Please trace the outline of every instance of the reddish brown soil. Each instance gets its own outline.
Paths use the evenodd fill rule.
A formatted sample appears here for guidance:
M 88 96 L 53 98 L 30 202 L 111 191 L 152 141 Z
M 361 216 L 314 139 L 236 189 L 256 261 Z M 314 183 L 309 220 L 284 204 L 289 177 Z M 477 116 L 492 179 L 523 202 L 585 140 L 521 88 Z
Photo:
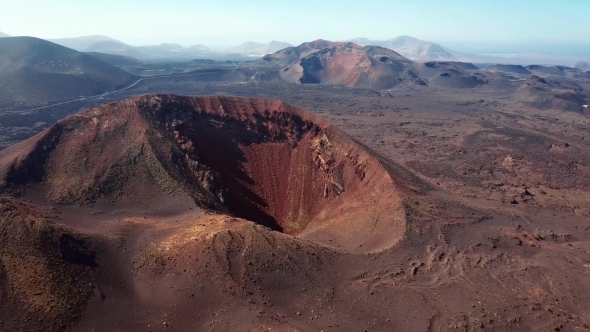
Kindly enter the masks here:
M 426 85 L 425 81 L 430 78 L 433 86 L 437 86 L 453 88 L 470 88 L 487 83 L 475 77 L 467 75 L 466 70 L 473 70 L 468 65 L 456 66 L 450 63 L 438 62 L 418 63 L 410 60 L 391 50 L 375 46 L 368 46 L 364 47 L 351 43 L 331 45 L 311 53 L 293 62 L 287 67 L 280 71 L 281 78 L 287 82 L 303 84 L 321 84 L 343 85 L 349 87 L 360 87 L 378 89 L 389 89 L 400 84 L 409 85 Z
M 342 45 L 327 47 L 303 58 L 281 71 L 281 77 L 288 82 L 305 84 L 310 83 L 319 83 L 343 85 L 350 87 L 370 87 L 379 89 L 392 87 L 400 83 L 397 78 L 403 78 L 405 73 L 414 69 L 414 65 L 420 66 L 392 51 L 372 46 L 364 47 L 351 43 Z
M 587 218 L 565 211 L 550 212 L 531 202 L 544 199 L 534 189 L 520 188 L 517 205 L 467 196 L 467 187 L 454 187 L 451 175 L 421 180 L 405 168 L 360 145 L 322 119 L 277 101 L 233 98 L 187 98 L 165 95 L 141 97 L 92 109 L 66 119 L 32 139 L 0 152 L 0 184 L 3 190 L 0 212 L 0 263 L 0 330 L 104 330 L 331 331 L 354 330 L 380 331 L 469 330 L 587 330 L 590 323 L 588 280 L 590 275 Z M 344 116 L 334 117 L 364 142 L 398 139 L 394 134 L 421 128 L 421 123 L 400 126 L 396 120 L 412 118 L 410 112 L 345 122 Z M 453 144 L 481 144 L 475 122 L 473 133 L 460 143 L 452 126 L 439 128 L 442 139 L 427 141 L 429 135 L 405 139 L 405 145 L 415 141 L 416 149 L 384 150 L 390 158 L 420 166 L 411 156 L 447 153 Z M 507 159 L 501 166 L 521 172 L 520 158 Z M 454 160 L 428 158 L 440 161 L 427 167 L 441 172 Z M 396 122 L 397 130 L 363 132 L 364 125 L 382 129 Z M 552 153 L 566 154 L 571 147 L 564 144 L 552 146 Z M 453 121 L 472 121 L 470 117 L 455 117 Z M 526 136 L 515 148 L 530 141 Z

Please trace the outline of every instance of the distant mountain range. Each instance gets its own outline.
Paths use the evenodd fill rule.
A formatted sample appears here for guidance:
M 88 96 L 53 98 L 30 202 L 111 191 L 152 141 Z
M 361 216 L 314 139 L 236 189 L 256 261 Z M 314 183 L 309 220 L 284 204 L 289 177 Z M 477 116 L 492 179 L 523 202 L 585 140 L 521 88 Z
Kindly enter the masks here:
M 405 57 L 415 61 L 453 61 L 479 63 L 493 63 L 502 60 L 508 60 L 495 57 L 464 53 L 447 48 L 435 43 L 421 40 L 413 37 L 405 36 L 400 36 L 395 38 L 387 40 L 372 40 L 365 38 L 356 38 L 349 41 L 363 46 L 370 45 L 378 46 L 394 50 Z
M 402 36 L 388 40 L 372 40 L 365 38 L 356 38 L 349 41 L 362 46 L 372 45 L 378 46 L 394 50 L 405 57 L 417 61 L 459 61 L 459 59 L 463 57 L 463 54 L 449 49 L 437 44 L 406 36 Z M 471 60 L 466 60 L 467 62 Z
M 263 44 L 249 41 L 239 45 L 235 47 L 230 48 L 226 50 L 227 52 L 259 57 L 268 54 L 273 53 L 279 50 L 293 46 L 291 44 L 284 42 L 276 41 L 272 41 L 267 44 Z
M 112 38 L 106 36 L 98 35 L 88 36 L 69 38 L 52 39 L 48 39 L 48 41 L 79 51 L 87 51 L 89 47 L 95 44 L 105 42 L 114 42 L 123 44 L 123 43 Z
M 572 56 L 530 53 L 506 54 L 473 54 L 460 52 L 450 49 L 439 44 L 407 36 L 401 36 L 387 40 L 372 40 L 365 38 L 356 38 L 348 41 L 361 45 L 370 45 L 379 46 L 391 49 L 412 60 L 417 61 L 451 61 L 468 62 L 480 64 L 494 64 L 498 63 L 507 64 L 521 64 L 525 65 L 534 64 L 549 64 L 572 65 L 578 61 L 583 60 L 580 57 Z
M 145 61 L 164 60 L 179 60 L 201 58 L 221 59 L 226 58 L 245 60 L 254 57 L 260 57 L 274 53 L 278 51 L 292 47 L 288 42 L 272 41 L 266 44 L 249 41 L 234 47 L 223 50 L 214 50 L 202 45 L 195 45 L 187 47 L 177 44 L 164 43 L 159 45 L 137 46 L 132 46 L 115 39 L 105 36 L 96 35 L 73 38 L 55 39 L 49 40 L 55 43 L 82 52 L 95 52 L 131 56 Z M 482 56 L 458 52 L 444 47 L 438 44 L 406 36 L 402 36 L 393 39 L 381 41 L 364 38 L 358 38 L 348 41 L 363 46 L 372 45 L 390 49 L 395 51 L 407 58 L 416 61 L 456 61 L 481 63 L 488 62 L 496 62 L 498 58 Z
M 137 46 L 132 46 L 115 39 L 106 36 L 97 35 L 93 36 L 87 36 L 72 38 L 56 39 L 48 40 L 55 43 L 81 52 L 95 52 L 119 55 L 131 57 L 142 60 L 185 60 L 210 55 L 213 51 L 202 45 L 197 45 L 186 48 L 178 44 L 164 43 L 159 45 Z
M 95 52 L 133 57 L 142 61 L 181 61 L 197 59 L 228 60 L 250 60 L 256 57 L 260 57 L 291 48 L 291 44 L 279 41 L 272 41 L 268 43 L 260 43 L 249 41 L 239 45 L 222 50 L 210 48 L 201 44 L 186 47 L 175 43 L 165 43 L 157 45 L 133 46 L 107 36 L 96 35 L 71 38 L 52 39 L 48 41 L 82 52 Z M 422 40 L 407 36 L 400 36 L 395 38 L 386 40 L 373 40 L 366 38 L 357 38 L 346 41 L 363 46 L 378 46 L 392 50 L 411 60 L 420 62 L 433 61 L 444 61 L 467 62 L 482 64 L 548 64 L 572 65 L 577 62 L 585 59 L 574 57 L 537 54 L 511 54 L 510 56 L 489 54 L 473 54 L 456 51 L 436 43 Z M 11 37 L 4 33 L 0 32 L 0 37 Z
M 259 57 L 266 54 L 275 52 L 291 45 L 285 42 L 275 41 L 266 44 L 251 42 L 247 42 L 237 46 L 224 50 L 213 50 L 204 45 L 199 44 L 186 47 L 173 43 L 165 43 L 157 45 L 137 46 L 132 46 L 115 39 L 105 36 L 98 35 L 73 38 L 55 39 L 49 41 L 82 52 L 96 52 L 128 56 L 146 61 L 169 60 L 190 60 L 198 58 L 205 58 L 220 59 L 229 58 L 239 60 L 246 60 L 252 57 Z

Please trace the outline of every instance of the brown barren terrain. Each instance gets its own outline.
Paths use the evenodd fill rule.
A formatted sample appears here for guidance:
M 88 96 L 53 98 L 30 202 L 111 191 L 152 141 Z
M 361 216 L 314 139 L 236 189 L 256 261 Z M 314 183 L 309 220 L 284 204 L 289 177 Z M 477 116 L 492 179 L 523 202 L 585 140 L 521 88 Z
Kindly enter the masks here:
M 404 236 L 406 215 L 402 198 L 413 191 L 400 179 L 396 179 L 369 153 L 363 150 L 346 135 L 320 118 L 277 101 L 230 98 L 184 98 L 168 95 L 135 98 L 115 104 L 108 104 L 69 117 L 29 140 L 5 150 L 0 155 L 2 185 L 8 210 L 22 209 L 16 220 L 6 216 L 6 232 L 23 218 L 31 218 L 19 201 L 9 197 L 25 197 L 52 211 L 61 206 L 102 206 L 106 215 L 118 205 L 128 206 L 133 211 L 155 204 L 161 208 L 150 208 L 152 215 L 127 213 L 123 220 L 96 220 L 90 225 L 65 214 L 56 220 L 73 228 L 72 232 L 56 237 L 74 247 L 74 261 L 69 263 L 62 244 L 61 252 L 66 272 L 86 266 L 85 279 L 100 278 L 100 273 L 92 268 L 117 264 L 109 260 L 103 261 L 81 238 L 98 239 L 112 234 L 96 231 L 97 225 L 116 223 L 118 227 L 140 227 L 143 231 L 120 240 L 136 242 L 138 234 L 149 234 L 160 239 L 138 246 L 134 262 L 145 261 L 147 275 L 153 268 L 160 269 L 157 261 L 174 252 L 184 255 L 195 251 L 181 244 L 201 238 L 203 248 L 213 245 L 220 246 L 213 256 L 197 254 L 196 259 L 227 259 L 216 273 L 223 275 L 228 273 L 239 282 L 249 266 L 260 268 L 256 259 L 270 259 L 278 254 L 269 249 L 249 258 L 243 252 L 234 254 L 230 250 L 261 250 L 261 245 L 250 243 L 265 239 L 278 246 L 281 259 L 293 255 L 301 264 L 310 258 L 296 248 L 303 246 L 314 252 L 376 252 L 392 247 Z M 39 315 L 44 323 L 68 324 L 60 314 L 79 310 L 81 302 L 72 307 L 58 300 L 56 309 L 48 302 L 40 308 L 18 311 L 25 319 Z M 4 249 L 12 264 L 6 268 L 7 281 L 27 278 L 17 257 L 19 247 L 7 245 Z M 35 302 L 37 292 L 20 294 L 17 288 L 9 284 L 6 297 L 15 301 Z M 78 288 L 74 282 L 63 287 L 74 298 L 89 299 L 88 287 Z M 41 235 L 48 216 L 39 213 L 38 220 L 42 230 L 33 229 L 28 242 Z M 186 211 L 168 205 L 178 200 L 185 201 L 190 197 L 192 202 Z M 182 227 L 160 220 L 162 215 L 168 219 L 180 213 Z M 56 267 L 47 261 L 36 278 L 41 278 Z M 217 244 L 215 234 L 230 237 Z M 90 214 L 71 211 L 79 217 Z M 9 306 L 5 314 L 14 315 Z M 53 317 L 38 311 L 49 311 Z M 116 262 L 124 258 L 112 257 Z
M 122 57 L 98 54 L 98 58 L 88 53 L 79 52 L 41 39 L 29 37 L 0 38 L 0 113 L 4 113 L 6 109 L 31 106 L 37 104 L 45 104 L 83 96 L 91 96 L 114 90 L 120 89 L 135 81 L 135 77 L 112 64 L 128 60 Z
M 486 73 L 487 85 L 458 91 L 436 86 L 400 85 L 388 92 L 333 87 L 289 85 L 200 85 L 201 92 L 279 96 L 322 115 L 327 120 L 274 100 L 217 97 L 189 98 L 166 95 L 151 95 L 103 105 L 69 117 L 32 138 L 0 152 L 0 171 L 2 182 L 0 280 L 0 330 L 208 330 L 301 331 L 548 330 L 571 331 L 588 330 L 590 294 L 587 283 L 590 263 L 588 198 L 590 173 L 586 131 L 589 122 L 575 99 L 562 95 L 569 104 L 550 103 L 539 110 L 539 102 L 568 91 L 585 96 L 584 90 L 556 77 L 522 79 Z M 521 99 L 521 87 L 544 88 L 530 99 Z M 193 89 L 192 83 L 177 82 L 170 86 L 177 89 Z M 454 64 L 444 66 L 451 79 Z

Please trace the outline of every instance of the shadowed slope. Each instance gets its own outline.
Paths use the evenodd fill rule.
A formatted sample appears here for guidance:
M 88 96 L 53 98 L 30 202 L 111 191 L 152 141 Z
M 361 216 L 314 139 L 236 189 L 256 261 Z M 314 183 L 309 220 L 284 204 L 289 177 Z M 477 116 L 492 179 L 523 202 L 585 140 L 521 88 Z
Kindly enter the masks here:
M 40 39 L 29 37 L 0 38 L 0 98 L 13 102 L 20 101 L 27 103 L 61 99 L 82 96 L 95 95 L 121 87 L 132 81 L 133 76 L 118 68 L 91 55 L 83 53 Z

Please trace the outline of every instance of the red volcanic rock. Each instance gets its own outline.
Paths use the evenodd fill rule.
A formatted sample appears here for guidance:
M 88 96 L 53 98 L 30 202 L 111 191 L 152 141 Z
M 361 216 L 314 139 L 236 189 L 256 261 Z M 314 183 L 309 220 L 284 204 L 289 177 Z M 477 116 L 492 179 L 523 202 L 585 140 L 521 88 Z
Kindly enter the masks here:
M 302 58 L 279 73 L 284 80 L 294 83 L 319 83 L 343 85 L 351 87 L 363 87 L 380 89 L 392 87 L 403 82 L 425 85 L 412 70 L 419 74 L 422 70 L 434 71 L 441 71 L 437 69 L 431 69 L 422 64 L 415 63 L 391 50 L 375 46 L 362 47 L 355 44 L 350 43 L 325 48 Z
M 282 299 L 302 303 L 301 292 L 331 285 L 335 263 L 357 251 L 360 263 L 366 261 L 366 253 L 393 248 L 406 234 L 406 207 L 404 197 L 412 192 L 400 180 L 394 179 L 376 158 L 341 131 L 312 114 L 275 100 L 218 97 L 191 98 L 168 95 L 152 95 L 111 103 L 70 116 L 35 137 L 0 152 L 0 330 L 54 331 L 75 328 L 82 330 L 110 330 L 115 326 L 130 330 L 163 324 L 160 318 L 180 330 L 190 330 L 220 318 L 215 309 L 239 308 L 231 313 L 231 330 L 255 330 L 266 322 L 264 318 L 250 321 L 251 311 L 270 307 L 270 295 L 277 308 L 286 308 Z M 287 330 L 298 324 L 284 321 L 276 329 Z M 206 308 L 204 315 L 187 312 L 187 308 Z M 320 293 L 305 293 L 304 298 L 321 298 Z M 253 297 L 255 288 L 261 297 Z
M 279 101 L 222 97 L 190 98 L 156 94 L 108 104 L 70 116 L 34 138 L 0 152 L 0 331 L 107 331 L 116 330 L 235 331 L 318 331 L 322 330 L 441 331 L 474 325 L 486 330 L 577 330 L 590 324 L 586 305 L 588 297 L 588 212 L 584 205 L 584 183 L 561 190 L 563 174 L 550 174 L 551 187 L 540 183 L 539 155 L 584 170 L 583 158 L 572 164 L 569 154 L 585 151 L 575 138 L 566 139 L 572 145 L 555 155 L 547 150 L 552 142 L 505 127 L 495 134 L 482 131 L 494 144 L 506 141 L 506 149 L 493 147 L 487 159 L 500 161 L 494 175 L 469 163 L 456 168 L 484 174 L 482 186 L 445 172 L 424 174 L 424 180 L 359 143 L 320 118 Z M 472 155 L 482 138 L 457 147 L 451 143 L 447 149 L 458 152 L 450 159 L 476 162 Z M 404 122 L 404 129 L 422 131 L 423 123 Z M 432 180 L 442 182 L 437 187 L 427 184 Z
M 69 117 L 33 138 L 0 153 L 0 185 L 6 190 L 24 191 L 29 195 L 64 204 L 87 204 L 95 202 L 116 202 L 125 197 L 141 197 L 159 192 L 188 194 L 203 208 L 244 218 L 277 230 L 314 239 L 319 242 L 336 237 L 340 246 L 356 250 L 363 244 L 362 251 L 381 249 L 395 243 L 404 232 L 405 217 L 399 186 L 379 162 L 342 132 L 318 117 L 275 100 L 216 97 L 194 98 L 160 95 L 133 98 L 122 102 L 103 105 Z
M 369 45 L 364 47 L 350 42 L 332 42 L 320 39 L 312 42 L 304 43 L 296 47 L 290 47 L 265 56 L 255 62 L 256 65 L 276 67 L 280 69 L 280 77 L 285 81 L 302 84 L 319 83 L 378 89 L 387 89 L 402 83 L 416 85 L 427 85 L 423 79 L 435 77 L 447 71 L 452 71 L 454 76 L 462 76 L 465 70 L 472 70 L 477 68 L 470 64 L 454 62 L 437 62 L 419 63 L 411 61 L 394 51 L 383 47 Z M 454 87 L 463 87 L 467 84 L 454 84 Z

